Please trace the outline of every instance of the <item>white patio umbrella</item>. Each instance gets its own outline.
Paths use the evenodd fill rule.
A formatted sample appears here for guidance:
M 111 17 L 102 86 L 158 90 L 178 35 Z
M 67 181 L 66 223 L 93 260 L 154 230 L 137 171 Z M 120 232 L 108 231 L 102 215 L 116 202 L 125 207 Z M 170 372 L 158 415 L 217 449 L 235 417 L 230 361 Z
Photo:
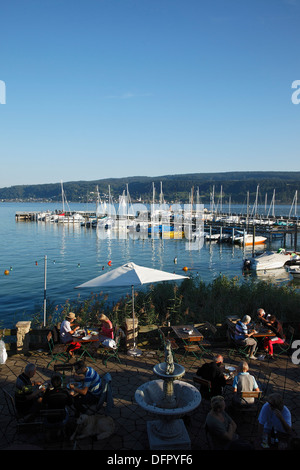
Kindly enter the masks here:
M 99 287 L 103 288 L 122 287 L 131 287 L 132 293 L 132 304 L 133 326 L 133 334 L 134 348 L 128 351 L 128 355 L 141 355 L 141 351 L 136 348 L 135 335 L 135 324 L 134 301 L 134 287 L 150 283 L 166 281 L 175 281 L 185 279 L 187 279 L 187 276 L 179 275 L 151 268 L 140 266 L 132 262 L 129 262 L 109 272 L 99 276 L 76 287 L 77 288 L 94 288 Z

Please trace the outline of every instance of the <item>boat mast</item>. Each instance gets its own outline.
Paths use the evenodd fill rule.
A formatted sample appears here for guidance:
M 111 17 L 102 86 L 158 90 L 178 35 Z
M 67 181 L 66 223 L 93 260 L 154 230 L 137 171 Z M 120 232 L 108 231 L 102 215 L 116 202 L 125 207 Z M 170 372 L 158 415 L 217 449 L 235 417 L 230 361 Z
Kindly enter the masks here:
M 292 203 L 289 214 L 289 219 L 291 216 L 291 215 L 293 207 L 294 205 L 294 214 L 296 218 L 297 214 L 297 192 L 298 192 L 296 189 L 295 193 Z
M 269 216 L 269 212 L 270 214 L 271 207 L 273 207 L 272 212 L 272 216 L 275 217 L 275 188 L 273 191 L 273 195 L 270 205 L 269 210 L 267 216 L 268 218 Z
M 65 212 L 64 207 L 64 196 L 63 183 L 61 179 L 61 187 L 62 201 L 63 213 Z

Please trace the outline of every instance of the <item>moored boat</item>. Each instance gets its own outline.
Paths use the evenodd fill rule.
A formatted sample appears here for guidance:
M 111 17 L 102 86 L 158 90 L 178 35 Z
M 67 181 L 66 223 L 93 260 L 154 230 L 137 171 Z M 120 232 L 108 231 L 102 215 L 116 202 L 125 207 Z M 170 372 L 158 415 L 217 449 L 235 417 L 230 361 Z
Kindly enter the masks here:
M 279 252 L 267 251 L 251 258 L 249 258 L 244 260 L 244 268 L 248 269 L 252 269 L 256 271 L 277 269 L 284 267 L 286 263 L 290 261 L 290 255 L 283 251 Z
M 300 266 L 294 266 L 289 268 L 289 272 L 293 277 L 295 279 L 300 279 Z
M 253 244 L 256 245 L 262 245 L 266 242 L 267 238 L 262 236 L 254 236 L 254 242 L 253 239 L 253 235 L 251 234 L 245 234 L 245 236 L 239 236 L 234 238 L 234 243 L 236 243 L 242 246 L 253 246 Z

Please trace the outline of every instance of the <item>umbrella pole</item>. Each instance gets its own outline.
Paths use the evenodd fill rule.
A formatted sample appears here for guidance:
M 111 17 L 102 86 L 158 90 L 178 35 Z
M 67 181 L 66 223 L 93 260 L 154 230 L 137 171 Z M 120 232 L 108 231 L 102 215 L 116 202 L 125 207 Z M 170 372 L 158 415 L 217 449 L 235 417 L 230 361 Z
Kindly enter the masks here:
M 140 356 L 142 355 L 142 351 L 136 348 L 135 331 L 135 322 L 134 303 L 134 287 L 132 284 L 132 307 L 133 325 L 133 348 L 129 350 L 128 350 L 127 354 L 131 356 Z

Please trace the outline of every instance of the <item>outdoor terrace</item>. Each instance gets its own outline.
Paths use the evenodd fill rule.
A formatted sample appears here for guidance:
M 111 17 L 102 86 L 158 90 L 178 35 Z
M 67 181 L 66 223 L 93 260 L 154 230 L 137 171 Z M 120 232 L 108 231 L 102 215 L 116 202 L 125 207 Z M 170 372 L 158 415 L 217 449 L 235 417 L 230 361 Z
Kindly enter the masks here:
M 95 438 L 88 438 L 71 442 L 69 439 L 48 442 L 42 432 L 36 432 L 16 433 L 16 421 L 12 420 L 4 435 L 3 430 L 11 419 L 4 401 L 3 389 L 13 392 L 16 379 L 27 363 L 32 362 L 37 366 L 37 373 L 33 380 L 49 380 L 53 372 L 53 364 L 47 369 L 47 365 L 51 359 L 47 350 L 31 351 L 27 354 L 14 354 L 9 356 L 5 364 L 0 366 L 0 431 L 0 449 L 85 450 L 103 450 L 113 452 L 150 450 L 147 433 L 147 420 L 155 419 L 136 404 L 134 396 L 137 388 L 144 383 L 156 378 L 153 372 L 153 366 L 164 360 L 162 348 L 140 345 L 143 349 L 143 356 L 135 357 L 127 355 L 125 350 L 120 353 L 121 365 L 115 360 L 109 360 L 106 367 L 99 356 L 95 363 L 88 359 L 87 364 L 93 366 L 101 376 L 107 372 L 111 373 L 114 401 L 114 407 L 111 414 L 115 421 L 116 428 L 114 435 L 107 439 L 98 442 Z M 285 403 L 291 411 L 294 430 L 300 437 L 300 374 L 299 365 L 293 364 L 290 356 L 284 355 L 271 362 L 265 361 L 250 361 L 250 371 L 260 383 L 267 394 L 276 391 L 283 395 Z M 199 407 L 184 420 L 191 440 L 191 451 L 209 449 L 204 429 L 205 418 L 210 408 L 209 403 L 202 401 Z M 238 434 L 253 445 L 257 449 L 261 449 L 260 444 L 257 440 L 257 419 L 235 415 L 234 418 L 238 426 Z M 186 371 L 182 380 L 193 384 L 193 377 L 201 363 L 211 361 L 210 355 L 205 355 L 199 360 L 192 356 L 184 359 L 179 353 L 175 359 L 184 366 Z M 214 353 L 221 353 L 224 358 L 224 362 L 231 365 L 237 365 L 242 359 L 237 357 L 233 360 L 228 356 L 229 348 L 223 345 L 216 344 L 212 349 Z M 226 401 L 230 405 L 231 391 L 227 386 Z M 75 418 L 71 418 L 70 425 L 75 425 Z

